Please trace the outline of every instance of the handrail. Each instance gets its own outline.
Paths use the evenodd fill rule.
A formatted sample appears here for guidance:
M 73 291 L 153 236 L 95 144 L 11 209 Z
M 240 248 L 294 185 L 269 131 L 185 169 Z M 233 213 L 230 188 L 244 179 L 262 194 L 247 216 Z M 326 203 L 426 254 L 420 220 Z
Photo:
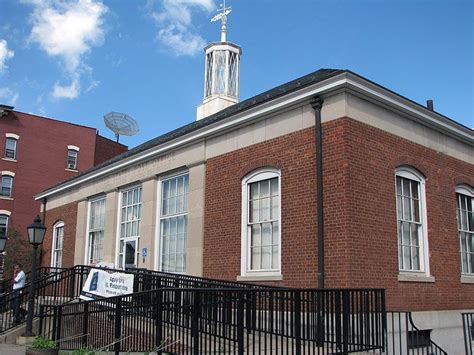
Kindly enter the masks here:
M 408 312 L 408 315 L 410 324 L 414 330 L 418 332 L 417 335 L 417 339 L 420 335 L 424 340 L 427 340 L 430 344 L 430 348 L 433 347 L 434 347 L 434 349 L 438 351 L 438 353 L 443 355 L 447 355 L 448 353 L 444 350 L 437 344 L 433 341 L 432 341 L 430 337 L 426 337 L 421 331 L 414 323 L 412 316 L 412 312 Z

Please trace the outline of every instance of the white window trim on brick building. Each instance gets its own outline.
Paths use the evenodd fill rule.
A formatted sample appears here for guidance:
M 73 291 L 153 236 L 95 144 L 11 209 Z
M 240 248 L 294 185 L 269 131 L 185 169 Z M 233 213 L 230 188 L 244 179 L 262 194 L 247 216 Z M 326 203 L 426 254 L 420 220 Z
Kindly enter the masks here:
M 53 233 L 51 261 L 51 267 L 58 267 L 58 268 L 62 267 L 62 259 L 64 240 L 64 227 L 65 225 L 63 221 L 59 221 L 54 224 L 53 229 Z
M 74 145 L 68 145 L 67 156 L 67 161 L 66 170 L 70 170 L 77 171 L 78 155 L 80 148 Z M 70 160 L 70 156 L 71 157 L 74 159 L 74 163 L 72 164 Z M 69 153 L 73 153 L 72 155 Z
M 456 187 L 456 211 L 458 235 L 459 240 L 460 256 L 461 282 L 468 283 L 474 283 L 474 262 L 473 258 L 474 248 L 473 244 L 469 249 L 468 243 L 470 238 L 472 240 L 474 233 L 474 221 L 472 221 L 473 217 L 468 215 L 473 213 L 474 209 L 474 188 L 467 185 L 460 185 Z M 459 208 L 462 206 L 461 202 L 467 203 L 466 204 L 466 210 Z M 463 254 L 467 254 L 465 260 L 463 260 Z M 463 247 L 463 239 L 465 239 L 465 243 Z M 471 218 L 471 222 L 468 221 L 469 217 Z
M 14 161 L 18 161 L 16 160 L 17 156 L 17 148 L 19 137 L 18 135 L 11 133 L 6 133 L 5 142 L 4 160 Z M 13 151 L 13 157 L 9 156 L 7 156 L 7 145 L 9 141 L 12 142 L 14 142 L 14 149 L 10 149 L 8 150 Z
M 11 212 L 7 210 L 0 210 L 0 218 L 5 218 L 5 235 L 9 234 L 8 233 L 8 227 L 9 221 L 11 214 Z
M 430 274 L 428 237 L 427 232 L 428 228 L 427 223 L 426 195 L 425 190 L 425 179 L 416 169 L 406 166 L 396 168 L 395 175 L 396 209 L 397 231 L 397 248 L 399 271 L 399 281 L 434 282 L 434 278 Z M 408 236 L 406 233 L 402 235 L 403 231 L 400 227 L 403 222 L 413 225 L 418 226 L 419 252 L 419 270 L 415 267 L 407 267 L 403 265 L 403 260 L 402 252 L 405 253 L 408 248 L 411 253 L 416 247 L 411 236 L 411 230 Z M 412 191 L 413 186 L 410 182 L 410 193 L 403 191 L 403 197 L 401 197 L 402 191 L 399 191 L 397 177 L 416 183 L 418 197 L 419 221 L 415 221 L 414 215 L 411 210 L 408 211 L 410 216 L 408 218 L 402 213 L 406 213 L 405 202 L 400 206 L 400 201 L 410 201 L 410 208 L 414 207 L 411 203 L 416 201 L 416 196 Z M 401 240 L 411 239 L 409 244 L 403 243 L 404 249 L 402 249 Z M 410 257 L 412 263 L 414 259 Z
M 242 181 L 242 200 L 241 253 L 241 274 L 238 280 L 282 280 L 281 267 L 281 172 L 273 168 L 261 168 L 247 175 Z M 278 250 L 276 256 L 277 260 L 274 267 L 263 269 L 252 268 L 251 263 L 252 254 L 251 253 L 251 226 L 259 224 L 268 224 L 270 222 L 272 226 L 271 241 L 272 249 L 276 246 Z M 277 200 L 277 212 L 273 216 L 272 207 L 272 199 L 270 198 L 269 212 L 270 214 L 269 218 L 260 219 L 260 209 L 258 206 L 259 214 L 259 218 L 257 223 L 250 221 L 250 188 L 251 184 L 267 181 L 277 177 L 278 187 L 277 195 L 272 197 Z M 275 221 L 277 226 L 277 235 L 275 240 L 273 228 Z M 273 249 L 270 256 L 273 260 Z M 259 246 L 262 248 L 262 241 Z M 260 201 L 260 192 L 258 192 Z M 271 198 L 271 190 L 269 195 Z
M 10 171 L 2 171 L 1 174 L 1 184 L 0 189 L 1 187 L 0 196 L 0 197 L 8 199 L 10 199 L 12 198 L 12 194 L 14 181 L 15 173 Z M 3 188 L 4 186 L 4 178 L 9 178 L 10 183 L 8 188 L 9 194 L 4 194 Z
M 86 237 L 85 260 L 85 265 L 94 265 L 102 261 L 103 261 L 103 246 L 104 240 L 105 216 L 106 196 L 101 196 L 89 200 L 88 207 L 87 233 Z
M 139 248 L 141 216 L 142 198 L 142 185 L 136 185 L 120 190 L 118 214 L 117 219 L 117 239 L 115 264 L 117 269 L 125 269 L 126 265 L 125 260 L 127 243 L 135 244 L 135 267 L 138 267 L 139 261 Z M 132 193 L 132 201 L 124 206 L 123 204 L 124 200 L 124 194 L 128 194 Z M 127 216 L 127 208 L 131 210 L 129 219 Z M 137 201 L 135 197 L 135 191 L 137 191 L 138 197 Z M 135 212 L 136 216 L 133 216 L 134 207 L 136 207 Z M 130 226 L 130 233 L 128 233 L 127 226 Z M 122 214 L 125 213 L 124 220 L 122 220 Z M 121 266 L 121 260 L 120 256 L 124 256 L 122 258 L 123 262 Z M 134 232 L 134 222 L 136 227 Z M 122 241 L 123 243 L 123 249 L 122 246 Z
M 157 270 L 177 273 L 187 273 L 187 253 L 188 231 L 189 195 L 189 172 L 187 171 L 172 175 L 161 177 L 158 182 L 157 197 L 158 195 L 157 222 L 157 240 L 159 244 L 155 254 L 155 267 Z M 165 207 L 170 208 L 170 205 L 164 203 L 165 195 L 164 189 L 166 184 L 170 193 L 171 185 L 174 182 L 178 183 L 180 181 L 184 182 L 182 193 L 178 195 L 178 185 L 176 185 L 177 190 L 175 195 L 166 197 L 166 199 L 174 198 L 176 204 L 173 211 L 164 210 Z M 167 223 L 169 223 L 171 233 L 171 224 L 176 223 L 176 232 L 174 236 L 170 234 L 166 246 L 164 242 L 164 229 Z M 168 266 L 164 266 L 164 254 L 167 254 L 167 258 L 170 259 L 171 255 L 174 254 L 175 262 L 174 266 L 168 263 Z M 178 267 L 177 263 L 179 253 L 182 259 L 181 267 Z M 172 254 L 171 244 L 174 243 L 174 251 Z M 178 208 L 178 200 L 180 200 L 181 208 Z

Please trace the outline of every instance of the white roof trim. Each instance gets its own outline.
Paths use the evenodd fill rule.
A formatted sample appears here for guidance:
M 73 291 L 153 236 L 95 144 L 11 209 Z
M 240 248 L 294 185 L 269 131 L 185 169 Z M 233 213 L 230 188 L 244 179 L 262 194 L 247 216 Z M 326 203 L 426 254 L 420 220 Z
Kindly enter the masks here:
M 285 107 L 289 107 L 298 103 L 310 101 L 315 95 L 322 95 L 345 88 L 355 90 L 388 105 L 403 111 L 413 116 L 424 124 L 457 137 L 469 144 L 474 145 L 474 140 L 472 131 L 468 133 L 468 129 L 463 130 L 455 123 L 434 112 L 430 112 L 426 109 L 392 92 L 353 74 L 346 72 L 274 99 L 209 125 L 173 140 L 166 142 L 97 170 L 81 176 L 69 182 L 64 183 L 35 196 L 37 200 L 59 193 L 71 188 L 117 171 L 127 166 L 149 159 L 154 156 L 163 154 L 169 151 L 223 132 L 252 120 L 268 115 Z

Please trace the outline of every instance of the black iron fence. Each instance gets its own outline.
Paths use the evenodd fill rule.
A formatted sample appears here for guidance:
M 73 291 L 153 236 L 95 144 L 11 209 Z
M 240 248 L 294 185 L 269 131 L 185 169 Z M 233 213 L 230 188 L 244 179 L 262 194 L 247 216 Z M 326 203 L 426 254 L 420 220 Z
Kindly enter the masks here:
M 326 353 L 343 354 L 373 349 L 383 349 L 386 332 L 384 290 L 351 289 L 337 290 L 320 290 L 269 288 L 252 289 L 246 288 L 163 288 L 100 300 L 60 305 L 42 305 L 40 315 L 40 333 L 56 340 L 61 349 L 75 349 L 85 346 L 103 350 L 142 352 L 157 350 L 168 353 L 255 353 L 320 354 Z
M 464 340 L 465 349 L 466 355 L 474 355 L 474 313 L 462 313 L 463 330 Z
M 387 312 L 386 314 L 387 324 L 385 338 L 384 340 L 385 348 L 371 351 L 371 353 L 393 355 L 408 355 L 412 354 L 421 355 L 447 355 L 447 352 L 431 340 L 430 330 L 419 329 L 414 323 L 411 312 Z

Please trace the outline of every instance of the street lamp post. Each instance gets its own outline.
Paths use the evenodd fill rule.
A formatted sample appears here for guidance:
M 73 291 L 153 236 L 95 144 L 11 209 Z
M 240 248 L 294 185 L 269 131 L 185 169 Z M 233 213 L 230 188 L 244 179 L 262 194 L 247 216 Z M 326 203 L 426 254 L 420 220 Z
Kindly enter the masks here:
M 34 312 L 34 306 L 36 289 L 37 265 L 36 267 L 37 257 L 37 252 L 38 246 L 42 244 L 45 235 L 46 227 L 42 224 L 39 216 L 36 217 L 33 223 L 27 227 L 29 242 L 33 245 L 32 262 L 32 273 L 29 292 L 28 299 L 28 308 L 26 328 L 25 332 L 22 336 L 29 337 L 34 336 L 32 329 L 33 320 Z

